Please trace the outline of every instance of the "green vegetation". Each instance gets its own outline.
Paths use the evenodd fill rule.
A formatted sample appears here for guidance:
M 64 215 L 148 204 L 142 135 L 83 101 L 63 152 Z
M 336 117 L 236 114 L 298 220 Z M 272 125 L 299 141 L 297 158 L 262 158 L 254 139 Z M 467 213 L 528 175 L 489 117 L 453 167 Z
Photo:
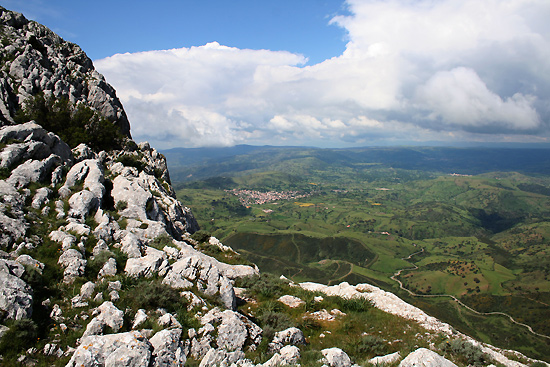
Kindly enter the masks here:
M 550 239 L 550 179 L 539 170 L 536 177 L 513 172 L 488 172 L 479 161 L 472 170 L 480 175 L 451 175 L 440 172 L 446 167 L 464 167 L 472 161 L 468 150 L 408 150 L 422 161 L 411 166 L 429 167 L 435 154 L 449 155 L 461 151 L 466 159 L 441 163 L 438 170 L 409 170 L 398 167 L 399 150 L 386 149 L 386 153 L 395 158 L 394 167 L 387 167 L 388 157 L 368 161 L 368 152 L 357 150 L 321 150 L 289 148 L 226 158 L 218 158 L 216 162 L 180 169 L 198 175 L 222 173 L 226 176 L 197 181 L 176 183 L 178 198 L 193 211 L 203 229 L 234 249 L 265 272 L 286 276 L 295 281 L 315 281 L 328 284 L 367 282 L 396 293 L 431 314 L 484 341 L 540 358 L 550 358 L 548 339 L 538 337 L 501 316 L 478 315 L 458 306 L 448 297 L 423 298 L 410 296 L 390 277 L 403 268 L 398 278 L 407 289 L 419 295 L 453 295 L 480 312 L 501 311 L 532 327 L 538 333 L 550 335 L 546 320 L 550 319 L 550 254 L 547 250 Z M 261 200 L 243 202 L 234 194 L 246 189 L 255 191 Z M 306 195 L 298 199 L 279 199 L 268 196 L 273 192 L 295 192 Z M 541 155 L 541 152 L 513 151 L 519 158 L 509 164 L 515 166 L 530 154 Z M 487 167 L 496 161 L 497 152 L 482 150 L 479 154 L 488 154 Z
M 76 147 L 79 143 L 84 143 L 93 149 L 98 151 L 103 150 L 111 150 L 122 146 L 124 139 L 117 126 L 104 118 L 83 104 L 73 105 L 67 98 L 55 99 L 41 93 L 32 97 L 25 101 L 24 106 L 16 115 L 15 119 L 19 124 L 33 120 L 47 130 L 55 133 L 72 148 Z

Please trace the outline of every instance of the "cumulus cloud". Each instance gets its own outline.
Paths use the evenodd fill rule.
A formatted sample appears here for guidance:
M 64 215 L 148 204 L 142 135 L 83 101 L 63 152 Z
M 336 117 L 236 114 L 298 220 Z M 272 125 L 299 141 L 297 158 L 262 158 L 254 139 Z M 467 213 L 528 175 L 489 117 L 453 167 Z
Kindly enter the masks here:
M 413 1 L 395 0 L 347 0 L 349 15 L 334 17 L 330 22 L 346 29 L 349 41 L 343 54 L 314 65 L 307 65 L 307 57 L 282 51 L 240 49 L 212 43 L 196 47 L 116 55 L 95 62 L 96 66 L 116 88 L 130 118 L 133 136 L 138 140 L 149 140 L 157 147 L 190 146 L 224 146 L 242 143 L 259 144 L 289 144 L 337 146 L 435 140 L 544 140 L 549 138 L 550 100 L 550 28 L 545 15 L 550 14 L 550 3 L 545 0 L 494 0 L 481 2 L 472 0 Z

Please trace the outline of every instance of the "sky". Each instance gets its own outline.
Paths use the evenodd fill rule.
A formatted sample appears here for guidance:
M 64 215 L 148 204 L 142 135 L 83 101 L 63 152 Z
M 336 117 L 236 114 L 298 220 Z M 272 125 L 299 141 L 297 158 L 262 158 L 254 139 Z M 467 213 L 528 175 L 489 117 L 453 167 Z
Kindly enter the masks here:
M 230 146 L 238 144 L 334 147 L 478 143 L 550 143 L 550 21 L 550 1 L 546 0 L 226 0 L 137 1 L 1 0 L 0 5 L 46 25 L 67 40 L 79 44 L 93 61 L 96 68 L 115 87 L 128 115 L 134 141 L 148 141 L 157 148 Z

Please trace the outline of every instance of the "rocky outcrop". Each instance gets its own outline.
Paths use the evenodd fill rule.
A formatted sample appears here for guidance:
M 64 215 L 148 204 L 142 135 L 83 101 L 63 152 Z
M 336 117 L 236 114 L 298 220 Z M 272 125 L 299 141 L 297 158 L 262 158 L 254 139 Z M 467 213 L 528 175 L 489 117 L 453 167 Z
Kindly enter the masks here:
M 74 104 L 83 103 L 117 125 L 123 134 L 130 136 L 130 125 L 121 103 L 117 97 L 115 91 L 94 68 L 92 62 L 78 46 L 63 39 L 44 26 L 28 20 L 19 13 L 12 12 L 0 7 L 0 23 L 4 42 L 0 46 L 0 56 L 4 65 L 0 71 L 0 126 L 14 123 L 14 114 L 26 99 L 41 92 L 56 98 L 66 98 Z
M 76 350 L 68 363 L 65 367 L 85 367 L 108 366 L 149 366 L 153 350 L 152 344 L 139 331 L 133 331 L 126 333 L 105 335 L 101 336 L 89 336 L 82 338 L 80 345 Z

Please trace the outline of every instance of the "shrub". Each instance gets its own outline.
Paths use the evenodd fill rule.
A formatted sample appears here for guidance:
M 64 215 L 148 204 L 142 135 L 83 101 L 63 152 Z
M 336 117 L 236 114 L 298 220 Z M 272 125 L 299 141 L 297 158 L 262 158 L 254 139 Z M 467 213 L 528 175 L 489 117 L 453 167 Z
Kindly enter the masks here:
M 211 235 L 207 232 L 203 230 L 199 230 L 191 235 L 191 238 L 196 241 L 200 243 L 202 243 L 207 241 L 210 239 Z
M 123 154 L 116 159 L 116 161 L 122 163 L 124 166 L 128 167 L 132 167 L 136 168 L 140 172 L 144 170 L 146 166 L 147 165 L 143 162 L 141 160 L 138 156 L 134 155 L 127 154 Z
M 459 360 L 463 360 L 467 364 L 476 366 L 489 365 L 492 361 L 489 355 L 483 352 L 480 347 L 461 339 L 456 339 L 449 342 L 445 342 L 441 343 L 439 347 L 443 350 L 449 352 L 453 353 Z
M 66 98 L 57 99 L 50 97 L 46 97 L 42 92 L 24 101 L 24 107 L 15 115 L 15 122 L 22 123 L 33 120 L 47 130 L 55 133 L 73 149 L 82 142 L 97 151 L 121 148 L 124 138 L 119 129 L 115 124 L 105 119 L 98 113 L 83 104 L 79 104 L 75 106 Z
M 366 355 L 371 356 L 380 355 L 384 355 L 388 353 L 388 346 L 386 342 L 381 338 L 377 336 L 366 335 L 357 342 L 350 346 L 354 352 L 355 355 Z
M 34 321 L 30 319 L 14 320 L 8 324 L 9 328 L 0 341 L 0 355 L 7 356 L 11 356 L 15 355 L 21 351 L 36 343 L 38 335 L 38 328 Z
M 173 239 L 171 236 L 167 235 L 160 235 L 148 243 L 148 246 L 161 250 L 166 246 L 173 246 Z

